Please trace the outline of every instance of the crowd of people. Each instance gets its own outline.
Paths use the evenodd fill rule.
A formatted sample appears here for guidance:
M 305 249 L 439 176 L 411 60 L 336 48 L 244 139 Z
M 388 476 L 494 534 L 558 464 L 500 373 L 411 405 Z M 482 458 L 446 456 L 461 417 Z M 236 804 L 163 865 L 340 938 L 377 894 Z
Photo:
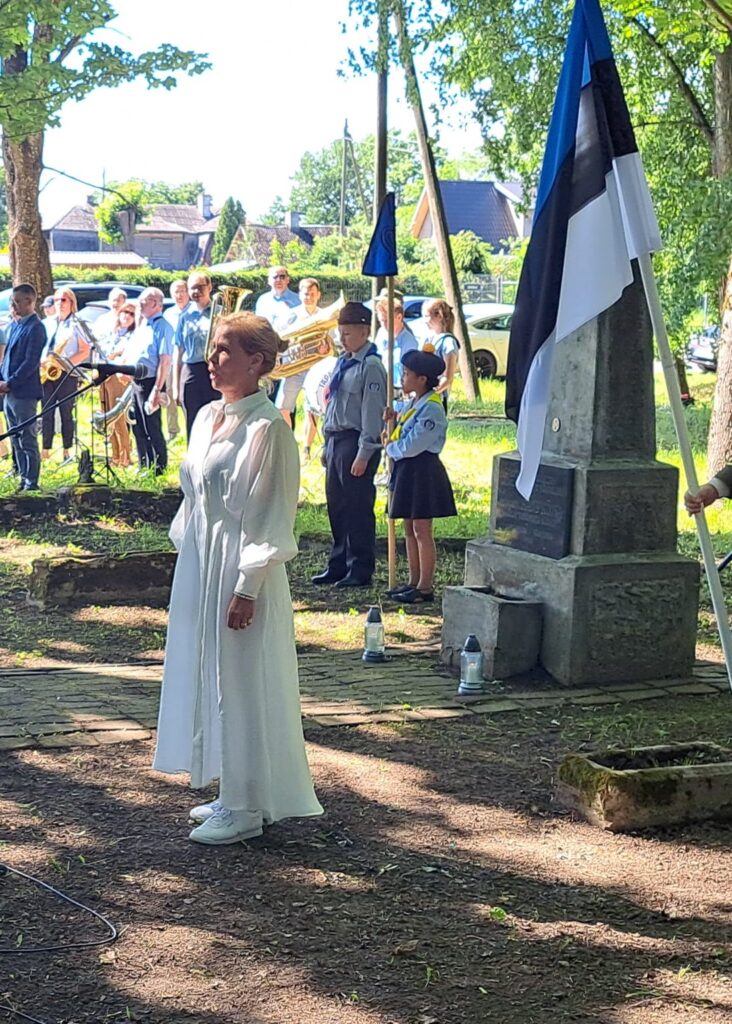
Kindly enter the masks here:
M 234 843 L 260 834 L 265 826 L 284 817 L 322 814 L 307 766 L 300 716 L 292 604 L 284 565 L 297 551 L 294 530 L 301 468 L 293 428 L 298 397 L 307 384 L 307 373 L 294 372 L 270 392 L 263 385 L 287 344 L 279 335 L 306 324 L 319 311 L 320 287 L 314 278 L 303 279 L 294 293 L 286 267 L 271 268 L 268 292 L 258 299 L 255 312 L 220 315 L 212 325 L 211 280 L 199 271 L 170 285 L 172 305 L 165 311 L 162 290 L 146 287 L 135 303 L 118 287 L 108 297 L 109 310 L 95 322 L 93 335 L 78 322 L 74 292 L 64 287 L 40 304 L 44 320 L 36 313 L 37 295 L 29 283 L 14 287 L 11 301 L 13 316 L 0 366 L 0 390 L 12 442 L 13 467 L 23 491 L 37 490 L 41 463 L 51 457 L 59 409 L 63 461 L 71 460 L 76 428 L 74 406 L 82 369 L 101 365 L 102 418 L 116 466 L 131 464 L 131 445 L 126 412 L 130 410 L 139 466 L 159 474 L 167 467 L 167 441 L 179 432 L 178 405 L 184 412 L 188 449 L 181 467 L 183 502 L 170 532 L 179 554 L 172 589 L 155 766 L 161 772 L 188 772 L 195 788 L 219 780 L 219 797 L 191 809 L 192 841 L 213 845 Z M 328 331 L 319 343 L 323 360 L 315 366 L 323 398 L 307 402 L 306 449 L 322 425 L 326 499 L 333 540 L 327 566 L 312 582 L 341 588 L 370 586 L 375 568 L 375 476 L 383 457 L 391 466 L 389 516 L 404 520 L 409 577 L 389 594 L 403 603 L 432 602 L 435 559 L 432 519 L 456 514 L 452 491 L 439 455 L 446 438 L 446 407 L 457 351 L 449 306 L 437 300 L 423 310 L 434 333 L 420 344 L 405 323 L 400 296 L 395 303 L 395 403 L 387 408 L 387 307 L 382 296 L 375 306 L 381 327 L 372 342 L 372 312 L 358 301 L 342 305 L 337 332 Z M 42 441 L 39 451 L 36 425 L 41 402 Z

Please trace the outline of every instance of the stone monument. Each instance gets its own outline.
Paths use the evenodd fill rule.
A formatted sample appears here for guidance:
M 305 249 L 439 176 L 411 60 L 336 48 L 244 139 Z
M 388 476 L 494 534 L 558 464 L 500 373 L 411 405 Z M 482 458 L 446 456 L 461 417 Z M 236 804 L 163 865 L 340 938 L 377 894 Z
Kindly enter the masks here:
M 540 662 L 564 686 L 679 676 L 690 672 L 695 654 L 699 574 L 698 563 L 677 554 L 678 471 L 656 460 L 652 332 L 644 293 L 638 277 L 616 304 L 556 347 L 541 464 L 531 500 L 527 503 L 514 487 L 520 463 L 517 451 L 494 459 L 490 533 L 467 545 L 465 585 L 490 588 L 505 596 L 543 601 L 544 610 Z

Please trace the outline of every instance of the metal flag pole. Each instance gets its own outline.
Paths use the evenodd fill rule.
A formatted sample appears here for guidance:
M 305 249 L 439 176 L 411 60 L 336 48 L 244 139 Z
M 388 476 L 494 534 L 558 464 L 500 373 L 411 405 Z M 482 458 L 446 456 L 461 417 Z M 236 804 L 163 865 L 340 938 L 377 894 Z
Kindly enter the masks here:
M 387 329 L 388 333 L 387 352 L 387 408 L 391 411 L 394 406 L 394 277 L 390 275 L 387 279 Z M 388 507 L 389 497 L 387 493 L 387 544 L 388 566 L 388 586 L 390 590 L 396 586 L 396 563 L 397 557 L 395 520 L 388 516 Z M 393 464 L 390 458 L 388 464 L 389 476 L 393 471 Z
M 663 370 L 688 490 L 695 495 L 699 489 L 698 480 L 686 424 L 677 373 L 669 342 L 649 253 L 644 253 L 638 256 L 642 280 Z M 732 689 L 732 639 L 723 592 L 704 511 L 702 509 L 695 517 L 702 556 L 717 624 L 730 686 Z

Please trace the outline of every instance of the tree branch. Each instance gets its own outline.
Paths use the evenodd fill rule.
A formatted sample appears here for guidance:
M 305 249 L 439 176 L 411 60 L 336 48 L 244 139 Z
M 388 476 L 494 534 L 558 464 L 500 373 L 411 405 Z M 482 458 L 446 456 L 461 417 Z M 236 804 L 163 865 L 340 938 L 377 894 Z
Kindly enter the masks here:
M 725 28 L 732 34 L 732 13 L 728 12 L 717 0 L 704 0 L 704 2 L 709 9 L 716 15 L 723 26 Z
M 82 37 L 80 34 L 76 36 L 72 37 L 60 51 L 54 59 L 54 63 L 62 63 L 65 58 L 74 50 L 81 41 Z
M 641 33 L 660 54 L 669 67 L 680 88 L 681 93 L 689 106 L 695 123 L 701 131 L 709 145 L 713 146 L 715 139 L 714 131 L 697 97 L 685 78 L 682 70 L 674 58 L 666 48 L 641 20 L 636 16 L 628 19 Z

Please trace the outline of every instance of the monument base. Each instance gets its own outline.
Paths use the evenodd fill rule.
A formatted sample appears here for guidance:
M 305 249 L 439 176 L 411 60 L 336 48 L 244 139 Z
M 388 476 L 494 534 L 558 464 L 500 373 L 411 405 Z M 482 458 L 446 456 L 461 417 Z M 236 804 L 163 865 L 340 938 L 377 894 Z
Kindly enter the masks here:
M 467 544 L 465 586 L 488 587 L 505 596 L 541 601 L 544 607 L 540 662 L 559 683 L 570 686 L 673 677 L 690 673 L 695 657 L 699 575 L 699 563 L 670 552 L 577 556 L 555 559 L 480 539 Z

